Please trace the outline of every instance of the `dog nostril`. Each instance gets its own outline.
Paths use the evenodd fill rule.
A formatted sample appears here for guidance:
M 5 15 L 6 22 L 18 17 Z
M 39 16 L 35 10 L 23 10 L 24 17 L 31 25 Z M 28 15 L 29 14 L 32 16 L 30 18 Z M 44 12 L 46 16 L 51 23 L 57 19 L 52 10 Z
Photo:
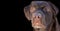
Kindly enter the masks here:
M 36 16 L 36 18 L 41 18 L 38 16 Z
M 39 16 L 35 16 L 35 18 L 41 18 Z
M 39 19 L 39 16 L 38 17 Z

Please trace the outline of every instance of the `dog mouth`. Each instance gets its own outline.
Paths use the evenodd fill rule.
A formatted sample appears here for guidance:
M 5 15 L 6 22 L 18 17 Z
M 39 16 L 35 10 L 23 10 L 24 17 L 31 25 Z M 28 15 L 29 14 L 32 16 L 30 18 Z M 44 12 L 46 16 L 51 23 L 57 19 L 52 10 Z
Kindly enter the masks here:
M 38 21 L 33 21 L 32 23 L 32 27 L 35 29 L 42 31 L 44 31 L 46 28 L 46 26 L 42 24 L 39 20 L 35 19 Z
M 39 23 L 36 24 L 31 26 L 34 28 L 41 29 L 45 29 L 47 27 L 41 24 L 37 24 Z
M 40 26 L 34 26 L 35 31 L 45 31 L 46 29 L 44 27 Z
M 42 24 L 40 24 L 36 23 L 31 26 L 37 31 L 45 31 L 46 30 L 46 26 L 45 26 Z
M 41 26 L 32 26 L 35 28 L 41 28 L 45 29 L 45 27 Z

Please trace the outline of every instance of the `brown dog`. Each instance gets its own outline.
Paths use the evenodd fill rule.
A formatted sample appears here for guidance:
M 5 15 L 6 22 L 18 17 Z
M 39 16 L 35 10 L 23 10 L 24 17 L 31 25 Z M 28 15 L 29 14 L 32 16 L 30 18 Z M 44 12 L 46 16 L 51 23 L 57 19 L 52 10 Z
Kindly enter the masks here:
M 25 15 L 28 20 L 31 21 L 32 25 L 32 26 L 34 29 L 34 31 L 60 31 L 59 28 L 59 26 L 56 15 L 58 14 L 58 9 L 55 5 L 50 2 L 46 1 L 32 1 L 31 4 L 25 7 L 24 10 Z

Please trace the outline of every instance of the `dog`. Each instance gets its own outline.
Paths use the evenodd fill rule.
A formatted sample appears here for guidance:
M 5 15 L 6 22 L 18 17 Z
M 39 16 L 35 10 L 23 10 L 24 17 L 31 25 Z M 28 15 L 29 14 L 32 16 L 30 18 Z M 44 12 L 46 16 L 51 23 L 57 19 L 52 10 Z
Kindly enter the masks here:
M 30 3 L 31 4 L 25 7 L 24 8 L 24 13 L 26 17 L 29 21 L 31 21 L 32 26 L 34 30 L 35 31 L 60 31 L 59 28 L 60 30 L 60 26 L 58 22 L 57 18 L 56 14 L 57 15 L 59 11 L 57 7 L 52 3 L 48 1 L 33 1 Z

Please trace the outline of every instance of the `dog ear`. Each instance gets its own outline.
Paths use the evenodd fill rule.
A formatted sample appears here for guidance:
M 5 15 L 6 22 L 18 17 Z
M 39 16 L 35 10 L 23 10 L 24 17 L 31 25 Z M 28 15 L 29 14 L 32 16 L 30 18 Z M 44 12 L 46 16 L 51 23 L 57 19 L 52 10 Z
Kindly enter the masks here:
M 54 15 L 57 15 L 59 11 L 59 10 L 53 3 L 49 2 L 54 12 Z
M 29 20 L 30 20 L 30 6 L 26 6 L 24 9 L 24 13 L 26 18 Z

